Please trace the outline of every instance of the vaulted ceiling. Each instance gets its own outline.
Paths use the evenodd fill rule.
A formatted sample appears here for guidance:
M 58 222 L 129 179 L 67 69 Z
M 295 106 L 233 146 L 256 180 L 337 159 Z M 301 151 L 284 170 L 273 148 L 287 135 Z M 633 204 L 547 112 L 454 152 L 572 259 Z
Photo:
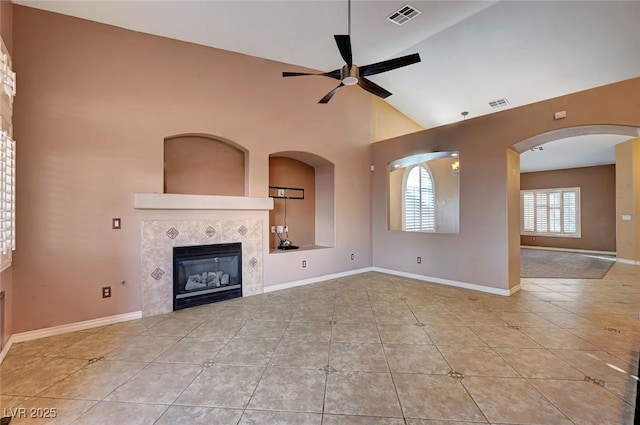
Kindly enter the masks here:
M 351 7 L 351 34 L 354 64 L 363 65 L 416 52 L 423 58 L 420 63 L 369 78 L 394 94 L 386 101 L 424 127 L 429 128 L 461 120 L 463 110 L 471 118 L 615 82 L 640 76 L 640 1 L 410 1 L 410 5 L 423 12 L 401 27 L 385 19 L 395 11 L 406 5 L 405 1 L 381 1 L 353 0 Z M 238 52 L 323 71 L 331 71 L 344 65 L 332 35 L 348 33 L 348 9 L 346 0 L 252 1 L 41 1 L 17 0 L 16 3 L 148 33 Z M 488 104 L 497 99 L 507 99 L 507 105 L 496 110 Z M 356 87 L 346 87 L 342 90 L 360 90 Z M 319 100 L 326 93 L 316 93 Z

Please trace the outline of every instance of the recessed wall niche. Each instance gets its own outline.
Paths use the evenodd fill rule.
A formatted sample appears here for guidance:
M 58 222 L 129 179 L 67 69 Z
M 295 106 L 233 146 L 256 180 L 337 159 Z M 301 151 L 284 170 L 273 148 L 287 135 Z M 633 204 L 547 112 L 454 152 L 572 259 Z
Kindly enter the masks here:
M 274 197 L 274 209 L 269 212 L 269 223 L 270 229 L 274 226 L 288 226 L 289 231 L 280 236 L 287 239 L 302 249 L 329 247 L 334 247 L 334 165 L 325 159 L 313 154 L 302 152 L 280 152 L 269 156 L 269 176 L 270 196 Z M 270 252 L 285 252 L 276 250 L 280 240 L 276 234 L 270 232 Z M 277 188 L 290 188 L 280 196 Z M 295 189 L 302 189 L 304 193 L 304 199 L 294 199 L 300 197 L 303 192 Z
M 243 149 L 231 142 L 210 136 L 190 134 L 167 137 L 164 141 L 164 193 L 183 194 L 212 195 L 245 196 L 245 175 L 246 153 Z
M 459 233 L 459 177 L 461 164 L 458 152 L 428 152 L 409 156 L 388 163 L 388 225 L 390 230 L 412 232 L 437 233 Z

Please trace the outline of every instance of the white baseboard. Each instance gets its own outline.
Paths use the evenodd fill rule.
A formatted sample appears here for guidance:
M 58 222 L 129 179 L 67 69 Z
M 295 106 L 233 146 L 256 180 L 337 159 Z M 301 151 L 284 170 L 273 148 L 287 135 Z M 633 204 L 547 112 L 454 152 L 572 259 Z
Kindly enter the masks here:
M 640 265 L 640 261 L 629 260 L 627 259 L 617 258 L 616 261 L 617 262 L 624 264 L 635 265 Z
M 518 291 L 520 284 L 510 289 L 504 289 L 464 282 L 416 274 L 398 271 L 390 269 L 376 267 L 372 267 L 373 271 L 375 271 L 414 279 L 428 282 L 435 283 L 467 289 L 489 293 L 497 295 L 508 296 Z
M 509 295 L 512 295 L 520 291 L 521 291 L 521 284 L 518 284 L 513 287 L 509 289 Z
M 53 336 L 76 331 L 89 329 L 108 325 L 123 322 L 142 318 L 142 311 L 127 313 L 79 322 L 24 332 L 13 334 L 9 337 L 6 345 L 0 353 L 0 364 L 2 363 L 12 344 L 47 337 Z
M 264 287 L 264 293 L 267 293 L 276 291 L 320 282 L 330 280 L 336 279 L 349 276 L 367 272 L 374 270 L 370 267 L 368 267 L 331 274 L 324 275 L 312 278 L 272 285 Z
M 521 245 L 520 247 L 523 249 L 542 250 L 553 251 L 572 252 L 588 254 L 610 255 L 615 256 L 617 252 L 613 251 L 608 251 L 588 250 L 576 249 L 564 248 L 560 248 L 537 246 L 531 246 Z
M 267 293 L 320 282 L 349 276 L 372 271 L 410 278 L 422 281 L 441 284 L 488 293 L 504 296 L 509 296 L 519 291 L 521 288 L 520 284 L 508 289 L 495 288 L 482 285 L 475 284 L 451 280 L 421 275 L 377 267 L 369 267 L 349 271 L 325 275 L 307 279 L 268 286 L 264 287 L 264 292 Z

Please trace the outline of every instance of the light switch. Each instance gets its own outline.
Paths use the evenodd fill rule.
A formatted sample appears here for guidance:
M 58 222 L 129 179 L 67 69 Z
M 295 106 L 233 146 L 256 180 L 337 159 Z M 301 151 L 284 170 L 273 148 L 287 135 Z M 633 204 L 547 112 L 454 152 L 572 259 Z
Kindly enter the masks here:
M 112 221 L 112 229 L 121 229 L 121 219 L 119 218 L 113 218 Z
M 631 215 L 622 215 L 622 220 L 625 221 L 631 221 Z

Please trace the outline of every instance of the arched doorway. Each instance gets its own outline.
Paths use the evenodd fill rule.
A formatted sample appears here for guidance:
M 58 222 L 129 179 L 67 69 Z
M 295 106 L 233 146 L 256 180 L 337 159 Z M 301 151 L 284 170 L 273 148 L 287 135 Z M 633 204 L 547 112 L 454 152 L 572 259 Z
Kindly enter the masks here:
M 631 219 L 638 200 L 633 197 L 638 191 L 636 175 L 640 166 L 634 155 L 616 154 L 617 144 L 621 149 L 637 140 L 640 150 L 639 128 L 631 126 L 607 125 L 586 125 L 545 132 L 514 144 L 513 151 L 524 154 L 522 168 L 532 172 L 520 175 L 517 185 L 509 185 L 509 199 L 514 200 L 516 195 L 513 191 L 523 190 L 518 196 L 520 202 L 511 202 L 509 207 L 517 207 L 518 228 L 510 227 L 510 233 L 519 229 L 519 245 L 528 249 L 521 251 L 523 277 L 570 277 L 597 278 L 600 266 L 603 275 L 615 259 L 615 254 L 621 246 L 638 246 Z M 563 276 L 567 272 L 543 265 L 535 276 L 530 275 L 532 264 L 526 259 L 537 258 L 539 267 L 546 257 L 558 260 L 558 255 L 566 255 L 576 259 L 577 276 Z M 637 259 L 637 247 L 618 253 L 623 263 L 629 256 L 634 263 Z M 573 199 L 578 196 L 578 203 L 563 205 L 563 196 L 573 194 Z M 577 252 L 582 254 L 558 254 L 554 257 L 549 257 L 549 250 Z M 595 260 L 589 254 L 612 254 L 609 258 L 605 257 Z M 560 149 L 563 143 L 572 146 L 573 152 Z M 554 150 L 556 157 L 538 150 L 546 147 L 549 152 Z M 579 266 L 582 261 L 585 265 L 585 275 L 581 275 Z M 531 157 L 539 156 L 536 163 L 531 166 Z M 582 162 L 575 157 L 585 154 Z M 616 162 L 620 162 L 619 167 L 608 165 Z M 565 233 L 565 225 L 572 232 Z M 547 155 L 546 162 L 539 159 Z M 532 249 L 545 249 L 544 253 Z M 516 212 L 510 211 L 511 219 Z M 603 264 L 591 264 L 599 261 Z M 585 144 L 581 150 L 580 143 Z

